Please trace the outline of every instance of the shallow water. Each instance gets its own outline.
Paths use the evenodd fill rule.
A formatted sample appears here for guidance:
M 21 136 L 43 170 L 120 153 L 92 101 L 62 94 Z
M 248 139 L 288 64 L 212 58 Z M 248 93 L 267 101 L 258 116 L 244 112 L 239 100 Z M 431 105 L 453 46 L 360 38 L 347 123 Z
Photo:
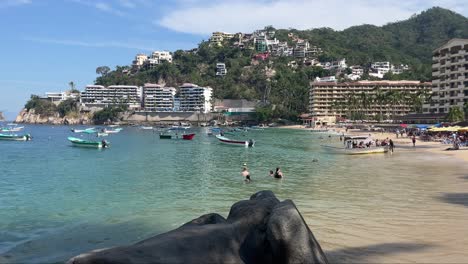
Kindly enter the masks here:
M 442 233 L 428 242 L 424 232 L 438 233 L 432 228 L 449 223 L 456 226 L 467 216 L 467 207 L 462 204 L 450 202 L 450 194 L 468 181 L 462 178 L 466 166 L 448 158 L 422 154 L 416 150 L 397 152 L 393 155 L 348 156 L 329 154 L 319 146 L 328 140 L 339 145 L 337 138 L 328 138 L 305 131 L 269 129 L 238 134 L 239 138 L 254 138 L 258 144 L 252 149 L 221 145 L 201 128 L 193 141 L 161 140 L 152 132 L 129 128 L 108 138 L 112 145 L 110 149 L 100 150 L 71 147 L 66 137 L 71 135 L 70 127 L 28 126 L 27 130 L 33 134 L 34 140 L 30 142 L 0 142 L 0 262 L 46 262 L 63 261 L 72 256 L 87 250 L 131 243 L 174 228 L 205 213 L 216 212 L 226 216 L 232 203 L 247 198 L 256 191 L 270 189 L 281 199 L 293 199 L 331 260 L 335 262 L 360 262 L 385 261 L 380 258 L 383 254 L 398 254 L 410 250 L 419 254 L 439 244 Z M 244 162 L 248 164 L 253 180 L 251 184 L 244 184 L 239 172 Z M 268 176 L 268 170 L 281 166 L 286 177 L 282 180 L 275 180 Z M 457 249 L 453 248 L 441 250 L 444 254 Z M 451 234 L 456 236 L 464 231 L 460 230 Z M 358 254 L 369 250 L 370 254 Z

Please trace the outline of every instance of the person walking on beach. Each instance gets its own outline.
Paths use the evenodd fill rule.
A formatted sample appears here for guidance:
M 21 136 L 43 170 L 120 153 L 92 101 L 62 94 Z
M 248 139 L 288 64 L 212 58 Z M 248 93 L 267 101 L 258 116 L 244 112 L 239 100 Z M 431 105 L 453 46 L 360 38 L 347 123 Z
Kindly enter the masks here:
M 389 141 L 389 149 L 391 152 L 392 154 L 394 151 L 394 143 L 391 138 Z
M 416 139 L 415 135 L 413 135 L 412 138 L 413 147 L 415 147 Z

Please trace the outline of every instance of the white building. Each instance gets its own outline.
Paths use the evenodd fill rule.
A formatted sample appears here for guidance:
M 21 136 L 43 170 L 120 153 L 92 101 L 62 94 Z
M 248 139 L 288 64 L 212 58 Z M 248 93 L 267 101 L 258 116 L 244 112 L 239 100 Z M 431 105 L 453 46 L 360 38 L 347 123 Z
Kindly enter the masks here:
M 136 70 L 140 69 L 147 61 L 148 60 L 148 56 L 144 54 L 137 54 L 135 57 L 134 61 L 132 63 L 132 68 Z
M 442 114 L 447 114 L 451 108 L 456 107 L 463 109 L 464 104 L 468 103 L 468 39 L 451 39 L 439 48 L 433 51 L 432 79 L 432 102 L 423 106 L 423 113 Z
M 212 92 L 212 88 L 208 87 L 201 87 L 197 85 L 189 83 L 186 83 L 179 87 L 179 91 L 180 107 L 179 106 L 180 111 L 189 112 L 198 112 L 207 113 L 211 112 L 212 106 L 211 107 Z
M 223 76 L 227 74 L 227 71 L 225 63 L 217 63 L 216 66 L 216 75 L 219 76 Z
M 325 77 L 321 77 L 323 78 L 317 77 L 315 78 L 315 82 L 319 83 L 324 82 L 331 82 L 336 83 L 337 81 L 336 77 L 334 76 L 327 76 Z
M 336 61 L 333 61 L 329 64 L 328 69 L 331 70 L 342 70 L 347 68 L 346 59 L 344 58 Z
M 87 85 L 84 92 L 81 93 L 81 103 L 86 107 L 96 107 L 100 108 L 105 107 L 112 105 L 125 104 L 131 109 L 137 109 L 141 108 L 141 98 L 142 96 L 141 91 L 142 91 L 141 87 L 136 86 L 122 85 L 114 85 L 106 87 L 99 85 Z
M 153 51 L 151 57 L 147 59 L 146 63 L 149 68 L 152 68 L 164 62 L 172 63 L 172 56 L 170 52 L 166 51 Z
M 145 111 L 156 111 L 160 112 L 173 111 L 174 109 L 174 100 L 176 92 L 176 89 L 172 87 L 164 87 L 160 85 L 156 84 L 152 84 L 146 83 L 143 88 L 143 107 Z
M 79 93 L 72 93 L 69 91 L 65 91 L 67 92 L 47 92 L 46 91 L 45 96 L 41 97 L 42 99 L 46 99 L 57 105 L 61 102 L 62 102 L 68 99 L 79 99 Z

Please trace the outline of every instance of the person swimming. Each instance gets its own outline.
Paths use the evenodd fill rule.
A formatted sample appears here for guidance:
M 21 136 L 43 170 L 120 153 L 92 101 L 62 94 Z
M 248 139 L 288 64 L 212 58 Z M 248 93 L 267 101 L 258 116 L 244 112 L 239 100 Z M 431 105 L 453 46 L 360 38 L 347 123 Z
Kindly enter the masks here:
M 272 177 L 274 177 L 274 173 L 273 170 L 270 170 L 269 172 L 269 176 Z
M 280 169 L 279 167 L 277 168 L 276 169 L 276 170 L 274 174 L 274 178 L 281 179 L 279 178 L 283 178 L 283 174 Z

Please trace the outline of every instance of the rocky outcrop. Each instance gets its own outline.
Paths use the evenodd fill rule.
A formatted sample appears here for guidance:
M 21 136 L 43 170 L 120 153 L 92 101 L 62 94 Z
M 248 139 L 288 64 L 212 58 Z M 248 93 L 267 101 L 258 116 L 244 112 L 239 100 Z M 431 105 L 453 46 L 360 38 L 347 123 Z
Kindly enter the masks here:
M 49 116 L 43 116 L 35 113 L 35 109 L 26 110 L 28 109 L 23 109 L 16 118 L 15 122 L 18 123 L 41 124 L 67 125 L 78 125 L 80 124 L 87 125 L 92 123 L 92 121 L 88 114 L 80 114 L 76 116 L 70 116 L 60 117 L 59 113 L 55 113 Z
M 66 263 L 73 264 L 118 263 L 274 263 L 327 263 L 327 259 L 317 241 L 294 204 L 291 200 L 279 201 L 271 191 L 261 191 L 251 196 L 249 200 L 239 201 L 232 206 L 227 219 L 217 214 L 207 214 L 193 220 L 174 230 L 156 236 L 132 245 L 92 251 L 72 258 Z
M 0 112 L 0 121 L 4 121 L 5 120 L 4 116 L 2 112 Z

